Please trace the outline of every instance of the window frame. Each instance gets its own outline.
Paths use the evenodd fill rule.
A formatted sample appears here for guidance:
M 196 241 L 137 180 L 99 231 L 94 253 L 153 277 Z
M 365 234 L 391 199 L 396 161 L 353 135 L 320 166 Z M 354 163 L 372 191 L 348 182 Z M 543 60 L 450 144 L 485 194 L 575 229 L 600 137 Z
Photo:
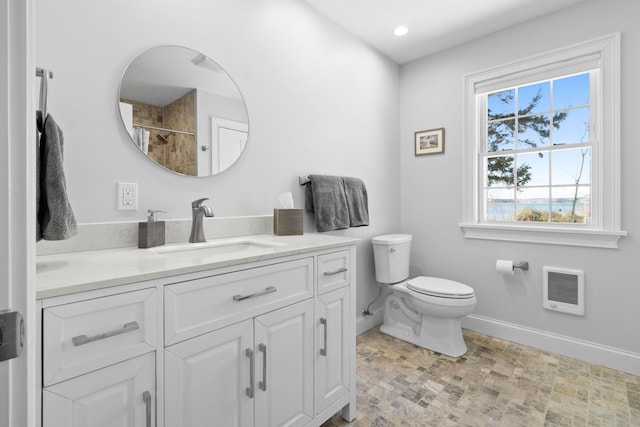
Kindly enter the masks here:
M 621 200 L 620 185 L 620 32 L 541 54 L 465 76 L 465 135 L 463 161 L 463 219 L 460 226 L 466 238 L 608 248 L 617 248 L 619 239 L 627 234 L 621 230 L 620 211 Z M 599 76 L 592 91 L 596 99 L 592 103 L 596 120 L 592 125 L 594 129 L 594 142 L 592 148 L 592 223 L 586 224 L 519 222 L 486 222 L 482 220 L 483 180 L 483 133 L 487 124 L 482 115 L 487 110 L 481 95 L 500 89 L 592 70 Z
M 593 124 L 599 123 L 596 109 L 591 107 L 600 103 L 598 98 L 597 87 L 595 83 L 599 81 L 599 69 L 591 69 L 571 75 L 589 75 L 589 92 L 590 98 L 589 103 L 578 106 L 577 108 L 589 107 L 589 135 L 594 137 L 583 143 L 564 144 L 560 146 L 553 144 L 553 131 L 549 145 L 544 146 L 520 148 L 518 144 L 512 149 L 507 150 L 487 151 L 487 129 L 490 122 L 487 117 L 488 103 L 488 93 L 477 94 L 478 102 L 479 125 L 482 131 L 478 138 L 478 153 L 479 159 L 482 163 L 478 170 L 480 174 L 479 181 L 483 183 L 481 188 L 483 196 L 478 198 L 479 208 L 479 222 L 490 224 L 518 224 L 522 222 L 512 221 L 498 221 L 483 219 L 488 206 L 484 191 L 491 189 L 508 189 L 515 192 L 519 188 L 525 190 L 535 187 L 539 188 L 546 187 L 550 193 L 559 186 L 550 180 L 548 184 L 531 186 L 527 185 L 519 187 L 515 184 L 507 187 L 501 186 L 492 187 L 486 184 L 486 161 L 490 158 L 505 156 L 515 156 L 517 165 L 517 158 L 528 153 L 544 152 L 552 156 L 554 152 L 560 152 L 569 149 L 587 148 L 592 153 L 597 152 L 599 145 L 593 142 L 600 140 L 596 131 L 599 127 Z M 578 223 L 556 222 L 552 221 L 552 215 L 549 215 L 549 221 L 539 222 L 535 224 L 545 224 L 553 227 L 562 226 L 582 228 L 594 228 L 592 219 L 587 223 Z M 589 198 L 594 187 L 593 181 L 598 182 L 597 178 L 598 168 L 593 169 L 590 154 L 589 169 L 590 173 L 589 184 L 582 184 L 583 187 L 589 185 Z M 504 90 L 514 89 L 517 93 L 518 88 L 540 83 L 545 83 L 564 78 L 564 76 L 558 76 L 545 80 L 533 82 Z M 515 124 L 522 119 L 518 112 L 522 106 L 518 104 L 515 108 L 513 119 Z M 528 115 L 533 116 L 540 114 L 549 114 L 550 118 L 559 110 L 552 110 Z M 514 183 L 518 180 L 517 169 L 513 173 Z M 517 131 L 518 127 L 516 124 L 516 133 L 513 138 L 518 138 Z M 569 112 L 571 109 L 562 108 Z M 590 214 L 590 220 L 594 216 Z

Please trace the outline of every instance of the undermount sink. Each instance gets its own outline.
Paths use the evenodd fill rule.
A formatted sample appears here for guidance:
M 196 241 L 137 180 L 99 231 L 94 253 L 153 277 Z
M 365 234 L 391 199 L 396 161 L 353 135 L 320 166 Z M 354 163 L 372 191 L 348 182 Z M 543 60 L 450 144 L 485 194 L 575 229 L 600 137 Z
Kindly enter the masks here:
M 248 256 L 253 254 L 262 253 L 277 247 L 287 246 L 284 243 L 272 242 L 243 238 L 241 239 L 222 239 L 199 243 L 193 243 L 175 244 L 150 248 L 149 251 L 159 254 L 189 254 L 199 256 L 226 255 L 240 255 L 244 254 Z

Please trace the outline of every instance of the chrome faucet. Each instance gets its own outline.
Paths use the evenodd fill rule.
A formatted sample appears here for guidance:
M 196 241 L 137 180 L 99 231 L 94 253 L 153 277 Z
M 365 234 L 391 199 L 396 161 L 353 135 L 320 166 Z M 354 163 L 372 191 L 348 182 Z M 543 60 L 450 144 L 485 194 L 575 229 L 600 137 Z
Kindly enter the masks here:
M 205 242 L 206 240 L 204 235 L 203 224 L 203 217 L 214 217 L 214 213 L 210 207 L 206 205 L 202 205 L 203 202 L 209 198 L 202 198 L 192 202 L 192 223 L 191 234 L 188 242 L 192 243 Z

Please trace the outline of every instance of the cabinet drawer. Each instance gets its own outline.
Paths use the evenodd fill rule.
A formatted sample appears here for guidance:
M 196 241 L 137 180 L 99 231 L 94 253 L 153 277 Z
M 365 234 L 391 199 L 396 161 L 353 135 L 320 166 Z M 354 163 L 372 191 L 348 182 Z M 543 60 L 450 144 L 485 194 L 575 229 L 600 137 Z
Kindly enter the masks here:
M 43 382 L 45 386 L 59 382 L 154 350 L 156 338 L 156 289 L 145 289 L 137 291 L 88 300 L 49 308 L 43 310 Z
M 154 426 L 156 409 L 155 352 L 146 354 L 43 389 L 42 397 L 43 427 L 86 427 L 111 426 Z
M 349 260 L 349 251 L 342 251 L 318 256 L 317 284 L 318 288 L 318 295 L 349 285 L 349 280 L 350 274 L 349 269 L 350 265 Z
M 169 285 L 165 287 L 165 345 L 170 345 L 296 302 L 313 297 L 313 257 L 256 268 Z

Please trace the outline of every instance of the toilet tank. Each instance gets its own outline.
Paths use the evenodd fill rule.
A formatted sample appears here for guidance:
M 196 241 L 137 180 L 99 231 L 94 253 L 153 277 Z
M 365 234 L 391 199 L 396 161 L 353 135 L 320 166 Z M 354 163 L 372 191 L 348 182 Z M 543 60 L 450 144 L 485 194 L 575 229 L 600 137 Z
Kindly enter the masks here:
M 378 283 L 387 284 L 401 282 L 409 277 L 409 270 L 411 243 L 412 236 L 407 234 L 391 234 L 372 238 L 376 279 Z

